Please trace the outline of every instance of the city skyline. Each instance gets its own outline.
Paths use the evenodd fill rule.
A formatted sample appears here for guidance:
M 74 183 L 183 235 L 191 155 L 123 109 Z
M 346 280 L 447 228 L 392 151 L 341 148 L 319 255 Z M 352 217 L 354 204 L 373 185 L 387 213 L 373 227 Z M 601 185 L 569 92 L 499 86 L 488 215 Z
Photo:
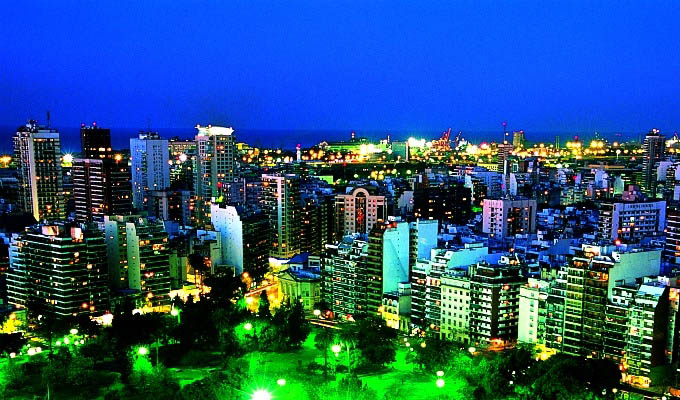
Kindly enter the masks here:
M 0 70 L 0 219 L 0 399 L 194 400 L 528 400 L 680 400 L 680 113 L 680 41 L 676 40 L 680 9 L 674 2 L 549 2 L 527 1 L 384 2 L 146 1 L 110 3 L 69 1 L 14 3 L 0 10 L 0 37 L 6 38 Z

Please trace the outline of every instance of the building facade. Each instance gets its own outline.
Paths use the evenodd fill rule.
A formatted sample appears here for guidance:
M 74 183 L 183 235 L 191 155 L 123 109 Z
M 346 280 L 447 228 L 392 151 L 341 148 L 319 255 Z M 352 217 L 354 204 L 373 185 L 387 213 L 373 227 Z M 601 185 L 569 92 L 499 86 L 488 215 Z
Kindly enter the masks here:
M 89 315 L 105 313 L 109 306 L 108 281 L 106 259 L 106 247 L 103 236 L 100 231 L 79 225 L 53 224 L 55 225 L 39 225 L 29 228 L 12 240 L 10 252 L 10 269 L 7 274 L 7 291 L 10 304 L 20 307 L 28 307 L 35 311 L 47 313 L 57 318 L 67 318 L 81 314 Z
M 57 130 L 39 126 L 36 121 L 29 121 L 26 125 L 19 128 L 14 138 L 14 151 L 18 166 L 19 208 L 24 212 L 31 215 L 38 221 L 52 221 L 65 219 L 65 204 L 61 163 L 61 153 L 60 136 Z
M 133 205 L 136 210 L 146 210 L 149 197 L 149 191 L 154 190 L 164 190 L 170 186 L 169 165 L 169 152 L 168 141 L 161 138 L 157 132 L 140 132 L 139 137 L 130 139 L 130 147 L 132 190 Z

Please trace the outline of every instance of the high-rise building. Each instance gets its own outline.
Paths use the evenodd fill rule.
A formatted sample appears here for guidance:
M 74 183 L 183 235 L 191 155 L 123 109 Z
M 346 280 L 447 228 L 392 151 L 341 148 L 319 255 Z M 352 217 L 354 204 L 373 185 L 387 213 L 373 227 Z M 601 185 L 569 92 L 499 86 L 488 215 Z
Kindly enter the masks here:
M 483 203 L 483 232 L 496 239 L 503 239 L 511 237 L 517 234 L 528 234 L 536 232 L 536 220 L 537 204 L 536 200 L 530 199 L 519 199 L 515 200 L 507 199 L 485 199 Z
M 576 355 L 586 355 L 598 358 L 604 356 L 604 323 L 607 310 L 607 303 L 613 299 L 613 287 L 629 283 L 634 283 L 637 278 L 659 274 L 661 250 L 651 249 L 643 251 L 625 246 L 594 246 L 585 244 L 570 260 L 567 270 L 567 281 L 565 302 L 564 333 L 562 350 L 566 353 Z
M 471 217 L 472 195 L 471 189 L 464 186 L 462 182 L 453 182 L 431 185 L 416 188 L 413 192 L 413 213 L 414 217 L 422 219 L 437 220 L 443 223 L 445 222 L 463 225 L 467 223 Z
M 369 232 L 365 274 L 363 278 L 367 283 L 366 287 L 367 305 L 366 313 L 377 314 L 381 305 L 383 293 L 398 291 L 399 284 L 409 282 L 409 265 L 411 257 L 411 241 L 408 222 L 393 222 L 388 224 L 378 224 Z
M 520 275 L 520 268 L 515 266 L 478 264 L 470 266 L 470 313 L 469 317 L 470 335 L 470 342 L 476 346 L 491 347 L 496 349 L 514 345 L 517 341 L 519 312 L 519 289 L 527 280 Z
M 513 135 L 512 142 L 514 148 L 522 148 L 524 147 L 526 142 L 524 130 L 520 130 L 518 131 L 513 131 Z
M 77 221 L 84 222 L 103 222 L 103 215 L 126 215 L 131 213 L 131 205 L 132 187 L 130 181 L 130 172 L 127 161 L 122 153 L 114 153 L 111 147 L 110 131 L 96 126 L 93 122 L 93 126 L 81 126 L 82 158 L 74 159 L 72 170 L 75 216 Z
M 177 190 L 189 190 L 193 194 L 196 177 L 194 176 L 196 169 L 196 142 L 193 140 L 180 140 L 176 137 L 168 140 L 169 147 L 170 167 L 170 187 Z
M 656 195 L 657 175 L 656 167 L 657 163 L 663 160 L 665 148 L 665 137 L 660 134 L 658 129 L 652 129 L 645 137 L 643 144 L 644 155 L 643 158 L 643 183 L 642 181 L 643 190 L 654 197 Z
M 268 239 L 268 220 L 266 215 L 255 210 L 245 208 L 213 203 L 210 212 L 212 225 L 221 237 L 221 259 L 223 264 L 234 268 L 236 274 L 248 273 L 253 280 L 257 282 L 262 279 L 264 275 L 268 270 L 268 256 L 269 252 Z
M 195 138 L 196 148 L 196 165 L 194 190 L 197 197 L 196 206 L 197 224 L 204 225 L 210 223 L 210 207 L 213 200 L 230 202 L 231 186 L 238 177 L 236 160 L 235 137 L 233 128 L 211 126 L 203 127 L 197 126 L 198 132 Z
M 98 314 L 108 310 L 109 304 L 106 258 L 106 247 L 103 236 L 99 230 L 94 230 L 78 225 L 54 225 L 35 225 L 12 239 L 10 254 L 10 269 L 7 274 L 7 285 L 9 302 L 19 307 L 37 308 L 37 312 L 50 314 L 58 318 L 66 318 L 81 314 Z
M 443 274 L 441 277 L 441 318 L 440 327 L 441 338 L 468 345 L 470 340 L 469 325 L 470 303 L 470 282 L 469 277 L 461 273 L 455 273 L 451 271 Z
M 81 124 L 80 134 L 81 138 L 81 147 L 82 151 L 81 158 L 88 159 L 112 159 L 111 137 L 110 130 L 98 127 L 95 121 L 91 126 L 86 126 L 85 124 Z
M 149 215 L 155 218 L 166 221 L 174 221 L 184 226 L 189 226 L 192 222 L 191 218 L 192 200 L 191 192 L 188 190 L 174 190 L 169 189 L 158 191 L 149 191 L 149 199 L 147 208 Z
M 331 194 L 315 193 L 301 193 L 301 211 L 300 252 L 318 255 L 322 252 L 326 243 L 330 243 L 334 242 L 335 233 L 333 228 L 335 223 L 334 206 L 334 196 Z
M 327 244 L 321 259 L 322 291 L 322 297 L 336 318 L 351 318 L 359 314 L 366 314 L 367 306 L 367 282 L 365 278 L 366 259 L 368 246 L 365 235 L 356 234 L 352 236 L 347 236 L 337 244 Z
M 603 202 L 600 206 L 598 224 L 598 234 L 600 238 L 608 240 L 614 240 L 619 239 L 628 242 L 638 241 L 646 237 L 663 235 L 664 231 L 666 216 L 666 201 L 629 201 L 623 202 L 619 202 Z
M 347 193 L 336 195 L 335 205 L 337 238 L 340 238 L 345 235 L 359 233 L 368 233 L 380 221 L 385 221 L 387 216 L 386 201 L 385 196 L 374 194 L 374 188 L 368 187 L 358 187 L 354 188 L 348 188 Z
M 61 154 L 60 137 L 58 131 L 40 126 L 33 120 L 19 128 L 14 139 L 14 149 L 18 167 L 18 176 L 20 209 L 24 212 L 32 215 L 38 221 L 64 220 L 65 216 L 65 203 L 63 193 L 63 180 L 61 168 Z
M 104 215 L 108 213 L 107 195 L 108 183 L 106 177 L 104 159 L 75 159 L 73 162 L 72 174 L 75 208 L 75 217 L 76 221 L 84 222 L 103 221 Z
M 130 149 L 133 205 L 136 210 L 146 210 L 146 205 L 148 201 L 149 191 L 154 190 L 164 190 L 170 186 L 169 165 L 169 150 L 168 141 L 160 138 L 158 132 L 140 132 L 139 137 L 130 139 Z
M 169 293 L 171 289 L 171 284 L 168 237 L 162 221 L 152 221 L 140 215 L 129 215 L 127 216 L 106 216 L 104 221 L 110 284 L 113 289 L 132 289 L 140 292 L 147 305 L 157 306 L 169 303 Z
M 529 278 L 527 283 L 520 288 L 519 295 L 519 310 L 518 333 L 518 342 L 521 343 L 533 344 L 538 342 L 539 334 L 539 311 L 542 294 L 547 292 L 548 282 L 543 280 L 533 278 Z
M 514 148 L 513 143 L 499 143 L 497 146 L 497 171 L 502 174 L 507 175 L 511 172 L 510 167 L 509 160 Z
M 264 174 L 262 178 L 262 186 L 263 210 L 268 217 L 269 225 L 270 256 L 279 259 L 288 259 L 300 252 L 300 242 L 299 238 L 300 232 L 301 213 L 299 179 L 296 175 Z
M 663 261 L 668 264 L 669 270 L 676 270 L 680 269 L 680 207 L 674 204 L 666 208 L 666 225 L 665 244 L 663 252 Z

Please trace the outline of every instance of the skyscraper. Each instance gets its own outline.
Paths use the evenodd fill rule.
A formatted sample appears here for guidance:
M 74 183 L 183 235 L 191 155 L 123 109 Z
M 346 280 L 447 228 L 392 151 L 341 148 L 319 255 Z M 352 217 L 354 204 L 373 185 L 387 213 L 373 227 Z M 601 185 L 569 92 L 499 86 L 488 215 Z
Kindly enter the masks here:
M 76 220 L 84 222 L 101 221 L 108 210 L 106 199 L 107 184 L 104 160 L 100 159 L 75 159 L 73 163 L 72 173 Z
M 133 205 L 136 210 L 145 210 L 148 199 L 148 191 L 153 190 L 162 190 L 170 187 L 169 162 L 169 152 L 168 141 L 160 138 L 158 132 L 140 132 L 138 139 L 130 139 L 130 152 L 132 171 L 132 187 Z
M 296 175 L 264 174 L 262 180 L 263 211 L 268 215 L 270 236 L 270 257 L 282 259 L 289 259 L 300 251 L 300 243 L 299 239 L 300 229 L 300 198 L 299 179 Z
M 85 124 L 81 124 L 80 134 L 81 138 L 82 158 L 89 159 L 111 159 L 112 157 L 111 139 L 110 130 L 101 128 L 97 126 L 96 122 L 93 122 L 91 126 L 86 126 Z
M 665 137 L 659 134 L 659 129 L 652 129 L 646 136 L 643 143 L 644 154 L 643 165 L 643 191 L 644 191 L 652 196 L 656 196 L 656 184 L 657 180 L 656 165 L 659 161 L 663 160 L 665 148 Z
M 232 128 L 212 126 L 203 127 L 199 125 L 196 137 L 196 166 L 194 190 L 197 197 L 196 210 L 198 224 L 210 224 L 210 206 L 212 199 L 217 199 L 221 197 L 228 202 L 231 193 L 230 188 L 238 176 L 236 168 L 234 131 Z
M 14 139 L 14 150 L 18 165 L 18 176 L 20 208 L 25 212 L 34 216 L 35 220 L 61 220 L 65 218 L 65 204 L 63 194 L 63 180 L 61 168 L 61 152 L 59 131 L 39 126 L 36 121 L 32 120 L 25 125 L 19 128 Z
M 73 188 L 76 220 L 82 222 L 102 222 L 104 215 L 126 215 L 131 213 L 131 194 L 130 173 L 126 158 L 120 153 L 114 154 L 111 145 L 110 133 L 108 129 L 99 128 L 93 122 L 93 126 L 87 126 L 81 125 L 81 138 L 83 158 L 75 159 L 72 166 Z

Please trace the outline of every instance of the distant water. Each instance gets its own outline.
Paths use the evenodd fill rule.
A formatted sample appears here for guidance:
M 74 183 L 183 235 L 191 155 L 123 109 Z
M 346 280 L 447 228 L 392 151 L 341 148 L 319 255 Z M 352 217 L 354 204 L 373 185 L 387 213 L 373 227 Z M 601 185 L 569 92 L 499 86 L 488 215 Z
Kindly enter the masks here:
M 307 147 L 315 145 L 323 141 L 350 140 L 351 129 L 345 130 L 269 130 L 237 129 L 235 132 L 237 140 L 258 147 L 272 147 L 288 149 L 294 149 L 297 144 Z M 364 137 L 375 140 L 387 138 L 388 133 L 392 140 L 404 140 L 410 137 L 430 139 L 440 138 L 442 131 L 364 131 L 356 129 L 356 137 Z M 584 140 L 588 140 L 593 137 L 595 133 L 579 133 L 537 132 L 525 131 L 526 139 L 530 142 L 538 142 L 555 143 L 555 137 L 559 135 L 562 145 L 576 136 Z M 65 127 L 53 126 L 60 131 L 63 152 L 79 152 L 80 146 L 79 127 Z M 129 149 L 129 139 L 137 136 L 140 129 L 122 128 L 111 128 L 112 144 L 115 149 Z M 497 141 L 503 140 L 503 132 L 472 132 L 464 131 L 462 137 L 474 143 Z M 161 128 L 155 129 L 164 138 L 178 137 L 184 139 L 194 137 L 196 132 L 194 126 L 185 128 Z M 12 152 L 12 140 L 18 125 L 13 127 L 0 127 L 0 153 L 7 153 Z M 600 133 L 599 136 L 613 141 L 636 140 L 640 137 L 640 133 Z M 453 139 L 458 132 L 454 131 L 451 135 Z

